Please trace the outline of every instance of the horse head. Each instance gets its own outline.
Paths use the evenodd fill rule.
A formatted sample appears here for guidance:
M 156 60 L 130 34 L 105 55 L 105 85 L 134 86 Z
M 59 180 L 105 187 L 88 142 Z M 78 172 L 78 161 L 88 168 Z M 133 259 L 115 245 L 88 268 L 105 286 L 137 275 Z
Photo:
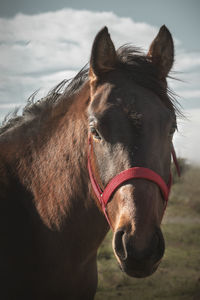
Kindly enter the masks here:
M 172 37 L 167 28 L 163 26 L 152 43 L 147 55 L 139 55 L 137 50 L 127 47 L 121 47 L 117 52 L 106 27 L 99 32 L 94 41 L 91 55 L 89 75 L 90 81 L 90 103 L 88 109 L 89 146 L 89 156 L 91 172 L 98 189 L 103 191 L 111 180 L 126 170 L 140 168 L 146 170 L 159 177 L 164 186 L 169 186 L 172 143 L 172 139 L 176 126 L 176 116 L 173 104 L 167 93 L 167 83 L 166 78 L 173 64 L 174 56 L 174 49 Z M 144 176 L 133 177 L 119 183 L 111 192 L 104 209 L 105 214 L 113 230 L 113 249 L 116 257 L 121 267 L 128 275 L 136 277 L 144 277 L 152 274 L 157 268 L 163 256 L 165 247 L 164 240 L 160 227 L 167 200 L 161 188 L 156 180 L 150 180 Z M 93 195 L 96 200 L 97 196 Z

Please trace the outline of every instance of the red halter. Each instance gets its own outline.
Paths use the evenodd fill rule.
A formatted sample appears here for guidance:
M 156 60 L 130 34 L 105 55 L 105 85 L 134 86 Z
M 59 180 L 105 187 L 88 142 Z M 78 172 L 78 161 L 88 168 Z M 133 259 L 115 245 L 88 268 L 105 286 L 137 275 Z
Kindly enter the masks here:
M 131 179 L 142 178 L 153 182 L 157 184 L 161 191 L 163 197 L 165 201 L 165 208 L 166 208 L 171 187 L 172 181 L 172 176 L 170 172 L 168 184 L 167 185 L 161 176 L 152 170 L 148 168 L 140 167 L 136 167 L 130 168 L 121 172 L 111 179 L 103 191 L 97 182 L 93 174 L 92 169 L 90 157 L 91 157 L 91 137 L 89 137 L 88 144 L 89 142 L 88 159 L 88 167 L 89 175 L 93 190 L 101 205 L 102 209 L 109 224 L 111 225 L 107 214 L 106 207 L 109 200 L 113 194 L 118 188 L 121 184 Z M 174 147 L 172 147 L 172 154 L 173 160 L 177 170 L 178 175 L 180 176 L 180 171 L 178 163 L 175 152 Z

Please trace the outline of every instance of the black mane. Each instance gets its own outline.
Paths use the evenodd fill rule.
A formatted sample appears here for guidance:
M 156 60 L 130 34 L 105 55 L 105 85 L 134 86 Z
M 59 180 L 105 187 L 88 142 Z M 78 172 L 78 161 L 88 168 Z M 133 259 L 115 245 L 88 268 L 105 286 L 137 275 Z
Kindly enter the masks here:
M 165 83 L 159 78 L 159 71 L 155 65 L 151 61 L 151 59 L 138 48 L 134 47 L 130 45 L 124 45 L 117 50 L 117 55 L 119 63 L 119 67 L 123 68 L 129 71 L 133 80 L 139 85 L 143 86 L 143 87 L 153 91 L 165 104 L 169 109 L 173 111 L 179 116 L 183 116 L 181 110 L 180 105 L 176 99 L 176 95 L 170 88 L 166 87 Z M 169 78 L 175 79 L 173 78 L 169 76 Z
M 149 58 L 137 48 L 129 45 L 124 45 L 117 50 L 118 64 L 118 68 L 124 68 L 130 72 L 132 77 L 135 82 L 142 86 L 151 90 L 159 96 L 166 104 L 170 108 L 174 110 L 176 114 L 181 115 L 180 109 L 174 93 L 169 89 L 167 89 L 167 95 L 166 90 L 163 86 L 158 78 L 158 73 L 156 68 L 151 62 Z M 89 79 L 89 70 L 87 64 L 73 79 L 65 80 L 61 82 L 47 94 L 47 96 L 35 102 L 37 92 L 30 96 L 25 107 L 23 108 L 22 115 L 18 115 L 18 108 L 10 115 L 6 116 L 0 128 L 0 134 L 4 133 L 9 129 L 13 127 L 17 126 L 23 123 L 28 119 L 35 117 L 44 112 L 54 108 L 64 97 L 65 100 L 71 96 L 77 93 L 85 82 Z

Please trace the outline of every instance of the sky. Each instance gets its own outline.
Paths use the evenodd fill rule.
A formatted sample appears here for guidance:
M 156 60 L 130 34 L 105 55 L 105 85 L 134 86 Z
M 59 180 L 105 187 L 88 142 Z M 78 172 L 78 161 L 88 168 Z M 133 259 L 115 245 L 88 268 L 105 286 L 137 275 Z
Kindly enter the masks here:
M 73 77 L 89 60 L 92 43 L 96 34 L 103 26 L 107 25 L 116 48 L 125 43 L 131 43 L 136 46 L 140 46 L 146 51 L 161 26 L 164 24 L 168 27 L 174 38 L 176 55 L 175 62 L 171 75 L 181 80 L 169 80 L 169 85 L 175 92 L 187 118 L 178 120 L 178 126 L 179 130 L 174 139 L 174 143 L 178 156 L 182 156 L 194 163 L 200 164 L 200 54 L 200 41 L 199 36 L 200 20 L 199 16 L 200 6 L 200 0 L 150 0 L 129 0 L 74 1 L 54 0 L 15 0 L 0 1 L 0 120 L 17 106 L 23 107 L 28 97 L 35 91 L 40 89 L 38 98 L 45 96 L 49 90 L 62 80 Z

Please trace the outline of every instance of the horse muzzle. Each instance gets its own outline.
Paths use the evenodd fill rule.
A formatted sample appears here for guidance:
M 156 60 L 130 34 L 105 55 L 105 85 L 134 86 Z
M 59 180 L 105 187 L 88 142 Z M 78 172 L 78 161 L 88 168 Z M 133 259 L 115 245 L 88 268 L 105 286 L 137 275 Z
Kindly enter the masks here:
M 149 276 L 154 273 L 157 269 L 159 265 L 164 254 L 165 246 L 164 239 L 160 228 L 156 228 L 150 239 L 149 243 L 142 250 L 137 247 L 139 237 L 138 236 L 136 231 L 134 234 L 127 233 L 125 229 L 122 228 L 117 230 L 114 234 L 113 241 L 113 249 L 122 270 L 130 276 L 140 278 Z

